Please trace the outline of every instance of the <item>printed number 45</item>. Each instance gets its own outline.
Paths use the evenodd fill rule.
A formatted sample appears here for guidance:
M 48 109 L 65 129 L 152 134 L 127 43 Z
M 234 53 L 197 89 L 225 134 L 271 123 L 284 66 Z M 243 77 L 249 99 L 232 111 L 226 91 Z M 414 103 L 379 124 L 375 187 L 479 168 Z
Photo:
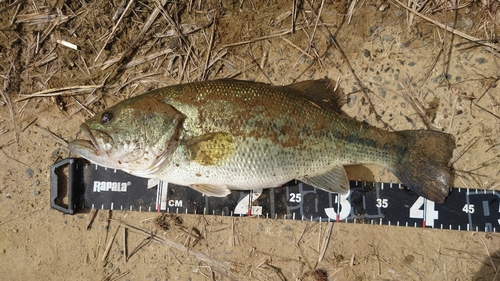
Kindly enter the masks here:
M 469 214 L 473 214 L 475 211 L 474 205 L 472 204 L 465 204 L 463 208 L 462 207 L 462 211 Z

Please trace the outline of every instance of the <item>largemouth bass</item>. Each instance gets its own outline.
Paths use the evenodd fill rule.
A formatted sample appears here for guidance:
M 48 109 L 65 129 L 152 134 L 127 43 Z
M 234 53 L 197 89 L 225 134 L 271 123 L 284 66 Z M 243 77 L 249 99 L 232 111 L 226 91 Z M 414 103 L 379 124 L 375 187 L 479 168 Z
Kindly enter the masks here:
M 443 202 L 448 194 L 452 179 L 452 169 L 449 164 L 455 145 L 454 136 L 445 133 L 424 130 L 389 132 L 341 115 L 336 110 L 339 106 L 338 101 L 322 104 L 324 93 L 333 93 L 333 87 L 327 79 L 302 82 L 286 86 L 272 86 L 261 83 L 225 79 L 212 81 L 189 83 L 162 88 L 122 101 L 83 123 L 81 127 L 90 140 L 74 140 L 69 143 L 69 148 L 72 152 L 100 165 L 125 171 L 136 176 L 158 179 L 171 183 L 188 186 L 207 195 L 222 197 L 234 190 L 252 190 L 279 186 L 291 180 L 296 179 L 324 190 L 345 194 L 350 187 L 343 165 L 372 164 L 386 167 L 409 188 L 416 193 L 436 202 Z

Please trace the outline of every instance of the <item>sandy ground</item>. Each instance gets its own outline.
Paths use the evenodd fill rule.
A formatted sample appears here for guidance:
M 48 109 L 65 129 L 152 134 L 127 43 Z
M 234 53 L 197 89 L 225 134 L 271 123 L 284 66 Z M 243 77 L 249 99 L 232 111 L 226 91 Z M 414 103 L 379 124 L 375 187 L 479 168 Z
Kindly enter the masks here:
M 53 135 L 68 141 L 79 136 L 79 124 L 93 114 L 118 101 L 154 88 L 184 82 L 227 77 L 265 82 L 278 85 L 327 76 L 339 82 L 347 97 L 346 112 L 361 121 L 390 130 L 415 129 L 435 129 L 456 135 L 457 145 L 453 160 L 458 175 L 454 186 L 500 190 L 499 159 L 499 45 L 493 41 L 472 42 L 463 38 L 462 33 L 480 39 L 499 38 L 500 2 L 484 0 L 453 6 L 452 2 L 418 1 L 412 7 L 436 22 L 431 23 L 409 12 L 395 1 L 362 1 L 356 5 L 345 1 L 300 1 L 294 16 L 293 1 L 181 1 L 159 10 L 156 2 L 82 1 L 0 1 L 0 93 L 0 276 L 5 280 L 263 280 L 495 280 L 500 280 L 500 234 L 491 233 L 365 225 L 300 222 L 280 220 L 186 215 L 161 218 L 167 223 L 158 223 L 158 215 L 151 213 L 98 211 L 92 222 L 92 214 L 63 215 L 49 207 L 49 166 L 55 162 L 70 156 L 67 147 Z M 372 169 L 374 180 L 396 180 L 390 173 L 381 169 Z M 369 177 L 351 168 L 350 179 L 365 179 Z M 59 44 L 58 39 L 78 45 L 78 51 Z M 445 31 L 455 26 L 455 34 Z M 159 236 L 151 239 L 151 230 Z

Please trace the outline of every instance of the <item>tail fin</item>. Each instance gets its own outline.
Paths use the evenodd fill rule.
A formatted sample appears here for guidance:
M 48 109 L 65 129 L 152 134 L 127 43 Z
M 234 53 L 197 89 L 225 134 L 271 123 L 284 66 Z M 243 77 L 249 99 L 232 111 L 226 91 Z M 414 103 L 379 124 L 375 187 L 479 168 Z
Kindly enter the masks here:
M 401 131 L 397 133 L 406 139 L 409 149 L 407 153 L 399 159 L 399 165 L 393 169 L 393 173 L 400 179 L 405 186 L 419 195 L 438 203 L 443 203 L 448 195 L 453 179 L 453 168 L 449 165 L 455 145 L 455 140 L 452 135 L 436 131 L 418 130 L 416 131 Z

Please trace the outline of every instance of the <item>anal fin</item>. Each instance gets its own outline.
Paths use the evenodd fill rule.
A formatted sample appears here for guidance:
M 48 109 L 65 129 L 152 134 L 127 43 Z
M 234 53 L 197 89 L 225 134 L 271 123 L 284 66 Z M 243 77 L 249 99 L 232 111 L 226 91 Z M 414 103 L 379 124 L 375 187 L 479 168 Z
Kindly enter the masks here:
M 298 179 L 305 183 L 320 189 L 330 192 L 342 194 L 346 194 L 349 190 L 350 186 L 349 185 L 349 181 L 347 175 L 343 166 L 339 165 L 330 170 L 325 173 L 311 177 L 306 177 Z
M 191 184 L 190 187 L 197 191 L 206 195 L 206 196 L 221 197 L 225 197 L 232 192 L 226 187 L 228 186 L 224 185 L 220 185 L 200 184 Z

